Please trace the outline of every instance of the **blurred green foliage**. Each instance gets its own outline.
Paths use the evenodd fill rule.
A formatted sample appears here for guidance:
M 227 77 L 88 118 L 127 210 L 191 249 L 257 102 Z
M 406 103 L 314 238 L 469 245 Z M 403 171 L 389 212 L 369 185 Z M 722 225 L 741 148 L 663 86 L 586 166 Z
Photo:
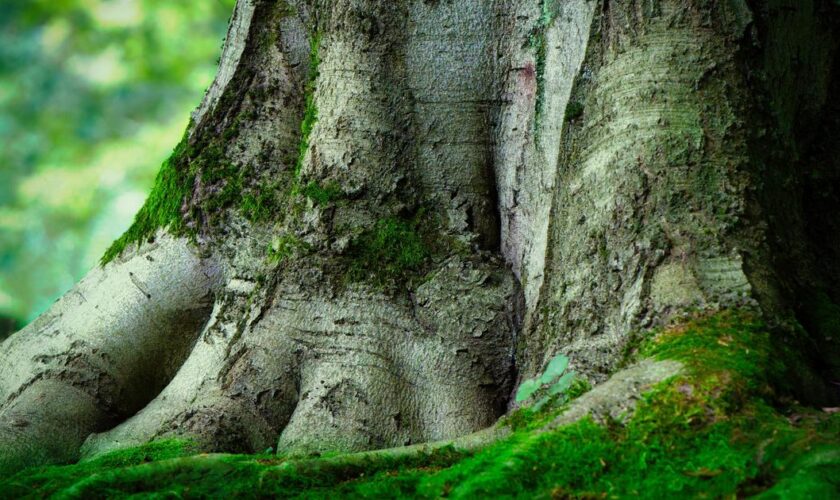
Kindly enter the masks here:
M 159 165 L 181 138 L 191 110 L 197 106 L 216 69 L 217 60 L 234 0 L 0 0 L 0 318 L 28 321 L 39 314 L 95 264 L 111 242 L 126 230 L 145 198 Z

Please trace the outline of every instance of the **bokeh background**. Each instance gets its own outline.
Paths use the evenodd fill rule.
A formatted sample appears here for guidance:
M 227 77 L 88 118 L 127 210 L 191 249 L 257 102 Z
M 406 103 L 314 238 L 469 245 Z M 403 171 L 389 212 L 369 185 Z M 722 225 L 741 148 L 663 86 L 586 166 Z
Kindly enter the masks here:
M 192 111 L 213 79 L 227 23 L 235 0 L 0 0 L 0 338 L 33 319 L 96 264 L 106 247 L 128 227 L 151 186 L 157 168 L 180 139 Z

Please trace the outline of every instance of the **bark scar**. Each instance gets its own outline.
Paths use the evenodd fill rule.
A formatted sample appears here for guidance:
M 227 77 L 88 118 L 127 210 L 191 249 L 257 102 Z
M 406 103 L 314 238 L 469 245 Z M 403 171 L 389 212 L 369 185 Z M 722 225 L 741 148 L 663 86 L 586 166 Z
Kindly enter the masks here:
M 136 278 L 133 272 L 129 272 L 129 277 L 132 282 L 138 289 L 147 299 L 151 299 L 151 295 L 144 287 L 144 286 L 140 280 Z

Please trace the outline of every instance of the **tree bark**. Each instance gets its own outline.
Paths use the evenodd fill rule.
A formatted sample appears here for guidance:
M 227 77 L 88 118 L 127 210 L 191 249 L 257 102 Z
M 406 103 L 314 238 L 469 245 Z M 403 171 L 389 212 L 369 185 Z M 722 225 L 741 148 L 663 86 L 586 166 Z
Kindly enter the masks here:
M 517 377 L 535 375 L 556 352 L 568 353 L 577 371 L 600 383 L 617 368 L 630 337 L 694 309 L 760 308 L 830 376 L 840 377 L 839 338 L 823 318 L 840 299 L 836 234 L 838 199 L 837 154 L 820 134 L 838 133 L 838 116 L 828 98 L 838 85 L 835 36 L 830 32 L 838 10 L 827 1 L 662 0 L 304 1 L 239 0 L 217 74 L 181 144 L 161 169 L 156 187 L 131 228 L 87 277 L 39 319 L 0 346 L 0 469 L 67 461 L 164 437 L 190 438 L 206 451 L 263 452 L 359 451 L 451 439 L 489 426 L 508 409 Z M 823 401 L 832 397 L 824 385 L 812 380 L 805 393 Z M 798 315 L 814 335 L 784 326 Z

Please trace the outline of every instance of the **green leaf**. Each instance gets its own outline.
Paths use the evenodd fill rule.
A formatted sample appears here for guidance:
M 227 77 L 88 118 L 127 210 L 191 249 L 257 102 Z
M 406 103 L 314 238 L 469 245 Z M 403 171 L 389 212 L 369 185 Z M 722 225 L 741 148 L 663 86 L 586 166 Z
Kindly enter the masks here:
M 542 375 L 540 379 L 540 383 L 546 384 L 551 383 L 553 380 L 562 375 L 568 366 L 569 360 L 565 355 L 559 354 L 550 361 L 550 362 L 544 373 Z
M 526 400 L 532 396 L 541 386 L 541 385 L 537 380 L 533 379 L 527 379 L 521 383 L 516 395 L 516 402 L 521 402 Z
M 551 397 L 545 396 L 536 402 L 532 407 L 532 411 L 537 412 L 541 410 L 549 401 Z
M 568 390 L 572 383 L 576 374 L 573 372 L 569 372 L 564 375 L 555 383 L 549 388 L 549 394 L 553 396 L 564 393 Z

